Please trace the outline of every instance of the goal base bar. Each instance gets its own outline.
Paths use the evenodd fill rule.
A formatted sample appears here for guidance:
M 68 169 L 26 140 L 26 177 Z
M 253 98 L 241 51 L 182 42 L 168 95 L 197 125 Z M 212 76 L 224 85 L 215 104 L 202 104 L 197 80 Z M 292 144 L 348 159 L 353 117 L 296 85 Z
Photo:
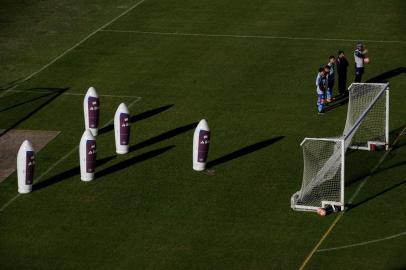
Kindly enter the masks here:
M 373 151 L 388 150 L 389 146 L 387 143 L 379 141 L 368 141 L 367 144 L 367 146 L 361 146 L 353 145 L 349 147 L 351 149 L 358 150 Z
M 298 204 L 291 205 L 291 207 L 293 210 L 300 211 L 313 212 L 317 212 L 318 209 L 322 208 L 326 208 L 329 206 L 333 207 L 335 209 L 339 208 L 341 210 L 339 211 L 344 211 L 344 206 L 342 203 L 333 201 L 322 201 L 322 206 L 320 207 L 311 206 L 297 205 Z
M 317 209 L 321 208 L 319 207 L 315 207 L 299 205 L 293 205 L 290 207 L 294 210 L 298 211 L 315 212 L 317 212 Z
M 334 210 L 339 209 L 341 210 L 339 211 L 344 211 L 344 207 L 343 203 L 334 201 L 322 201 L 322 208 L 326 208 L 330 206 L 333 207 Z

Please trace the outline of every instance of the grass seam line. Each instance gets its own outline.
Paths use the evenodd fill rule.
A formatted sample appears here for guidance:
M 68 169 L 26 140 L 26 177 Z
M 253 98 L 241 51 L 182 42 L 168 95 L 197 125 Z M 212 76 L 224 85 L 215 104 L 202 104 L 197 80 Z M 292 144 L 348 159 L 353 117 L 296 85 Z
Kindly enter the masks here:
M 336 250 L 344 249 L 353 247 L 366 245 L 370 244 L 384 241 L 401 237 L 406 235 L 406 231 L 400 233 L 388 236 L 383 238 L 366 241 L 352 244 L 341 246 L 329 248 L 321 249 L 316 251 L 317 253 L 320 252 L 324 252 Z
M 365 178 L 363 180 L 358 187 L 356 191 L 353 195 L 349 200 L 348 203 L 351 204 L 356 197 L 367 182 L 375 172 L 382 164 L 383 162 L 391 151 L 392 151 L 394 146 L 400 138 L 404 133 L 406 131 L 406 127 L 405 126 L 395 139 L 389 149 L 385 153 L 374 167 L 370 172 L 368 176 Z
M 322 41 L 333 41 L 356 42 L 360 42 L 360 41 L 364 42 L 375 43 L 395 43 L 406 44 L 406 39 L 405 41 L 401 40 L 378 40 L 356 39 L 330 38 L 301 37 L 285 36 L 256 35 L 249 35 L 227 34 L 218 34 L 198 33 L 176 32 L 168 32 L 146 31 L 129 30 L 109 29 L 102 29 L 101 32 L 129 33 L 138 34 L 162 35 L 171 36 L 186 36 L 209 37 L 220 37 L 239 38 L 243 38 L 248 39 L 246 38 L 261 39 L 272 39 L 295 40 Z
M 11 90 L 15 89 L 18 85 L 27 81 L 47 68 L 56 62 L 70 52 L 76 48 L 96 34 L 119 19 L 120 18 L 128 13 L 140 5 L 147 0 L 141 0 L 137 2 L 132 6 L 111 20 L 92 32 L 68 49 L 63 52 L 63 53 L 56 57 L 52 60 L 36 71 L 32 73 L 19 82 L 9 89 L 0 94 L 0 98 L 4 96 L 8 92 Z
M 305 268 L 306 266 L 314 254 L 318 249 L 319 247 L 324 241 L 328 236 L 338 222 L 341 218 L 343 216 L 344 212 L 340 212 L 328 229 L 323 235 L 315 246 L 312 250 L 308 255 L 304 261 L 301 265 L 299 269 L 300 270 L 306 269 Z
M 44 172 L 38 177 L 33 181 L 36 182 L 41 179 L 57 166 L 59 164 L 67 158 L 79 148 L 79 144 L 78 144 L 71 150 L 66 154 L 54 163 Z M 0 209 L 0 213 L 2 212 L 10 205 L 20 196 L 19 192 L 18 194 L 4 204 Z M 129 104 L 128 108 L 130 108 L 136 103 L 138 102 L 143 98 L 139 97 L 137 98 Z M 114 117 L 106 123 L 103 127 L 105 127 L 109 125 L 114 121 Z
M 340 213 L 334 221 L 323 235 L 322 237 L 306 258 L 305 260 L 300 267 L 299 270 L 303 270 L 306 266 L 314 254 L 315 253 L 317 252 L 318 248 L 324 241 L 344 214 L 344 212 L 340 212 Z M 377 165 L 372 169 L 370 173 L 363 181 L 360 185 L 357 190 L 354 194 L 350 199 L 350 201 L 352 201 L 360 191 L 365 184 L 367 179 L 368 180 L 371 176 L 373 171 L 377 169 L 382 163 L 387 156 L 393 149 L 393 147 L 406 130 L 406 126 L 405 126 L 395 139 L 393 143 L 389 149 L 382 157 L 379 161 Z

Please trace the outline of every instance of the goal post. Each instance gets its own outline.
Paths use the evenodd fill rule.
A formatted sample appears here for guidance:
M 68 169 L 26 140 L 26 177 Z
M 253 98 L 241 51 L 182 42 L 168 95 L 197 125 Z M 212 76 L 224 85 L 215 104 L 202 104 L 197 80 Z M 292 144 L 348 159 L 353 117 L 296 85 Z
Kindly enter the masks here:
M 370 144 L 381 146 L 388 150 L 389 142 L 389 83 L 353 83 L 349 88 L 349 97 L 346 122 L 343 135 L 350 148 L 362 150 L 370 150 Z
M 302 183 L 301 189 L 292 196 L 291 201 L 291 206 L 294 210 L 309 211 L 314 211 L 323 206 L 324 201 L 328 201 L 332 204 L 341 208 L 344 206 L 344 180 L 345 150 L 343 138 L 305 138 L 301 144 L 303 152 L 303 157 L 304 165 Z
M 344 199 L 345 185 L 345 154 L 348 148 L 355 149 L 370 150 L 374 150 L 380 147 L 388 150 L 389 140 L 389 84 L 361 83 L 354 83 L 349 88 L 349 98 L 346 122 L 344 130 L 341 136 L 333 138 L 305 138 L 300 145 L 303 151 L 303 173 L 301 189 L 291 196 L 291 208 L 295 210 L 304 211 L 317 211 L 317 209 L 329 205 L 337 209 L 344 210 L 345 203 Z

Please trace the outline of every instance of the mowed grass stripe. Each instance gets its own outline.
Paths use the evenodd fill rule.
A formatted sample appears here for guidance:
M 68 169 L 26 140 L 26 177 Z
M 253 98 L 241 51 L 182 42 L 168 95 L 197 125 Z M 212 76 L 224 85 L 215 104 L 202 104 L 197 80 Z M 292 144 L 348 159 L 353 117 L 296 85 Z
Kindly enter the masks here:
M 126 33 L 141 34 L 159 35 L 172 36 L 186 36 L 209 37 L 218 37 L 239 38 L 248 39 L 246 38 L 259 39 L 272 39 L 293 40 L 297 40 L 304 41 L 302 40 L 313 41 L 335 41 L 354 42 L 358 42 L 363 41 L 361 42 L 376 43 L 395 43 L 406 44 L 406 41 L 400 40 L 378 40 L 356 39 L 351 39 L 329 38 L 303 37 L 285 36 L 280 36 L 258 35 L 246 35 L 224 34 L 219 34 L 197 33 L 173 32 L 166 32 L 144 31 L 130 30 L 108 29 L 103 29 L 102 32 Z
M 254 143 L 281 135 L 286 137 L 272 146 L 215 167 L 215 176 L 195 174 L 190 167 L 190 134 L 171 139 L 175 148 L 165 157 L 158 157 L 148 162 L 115 170 L 85 189 L 73 178 L 27 197 L 23 196 L 3 213 L 0 257 L 7 258 L 1 264 L 5 269 L 22 268 L 27 265 L 42 269 L 53 268 L 41 257 L 44 253 L 56 264 L 73 269 L 103 268 L 170 269 L 296 269 L 336 216 L 321 220 L 312 215 L 295 213 L 289 209 L 288 199 L 299 183 L 301 163 L 299 143 L 303 135 L 322 136 L 335 133 L 337 123 L 345 120 L 343 107 L 321 119 L 314 115 L 314 70 L 330 52 L 335 52 L 338 44 L 348 53 L 352 48 L 352 42 L 317 42 L 293 40 L 218 37 L 169 36 L 142 34 L 121 34 L 102 31 L 28 82 L 31 87 L 68 87 L 78 93 L 92 81 L 98 89 L 117 89 L 117 93 L 126 95 L 137 94 L 147 99 L 136 110 L 143 111 L 173 103 L 173 108 L 167 114 L 137 123 L 134 139 L 142 143 L 201 117 L 206 117 L 213 131 L 213 141 L 210 151 L 211 158 L 226 156 Z M 292 17 L 307 17 L 310 10 L 318 19 L 328 14 L 303 4 L 300 14 L 290 7 L 288 13 L 271 14 L 261 6 L 269 2 L 270 8 L 283 11 L 285 2 L 253 1 L 259 12 L 246 13 L 246 7 L 253 3 L 226 0 L 218 6 L 216 1 L 158 1 L 149 1 L 108 28 L 191 33 L 240 33 L 319 37 L 311 28 L 294 23 Z M 368 68 L 367 75 L 379 73 L 404 64 L 397 58 L 399 44 L 379 44 L 369 48 L 377 58 Z M 69 120 L 82 117 L 80 110 L 72 110 L 72 114 L 62 114 L 61 120 L 65 134 L 59 142 L 67 151 L 73 147 L 84 125 Z M 52 114 L 80 107 L 80 98 L 62 98 L 47 108 L 47 113 Z M 359 32 L 323 31 L 325 36 L 346 38 L 363 36 L 372 39 L 404 39 L 389 35 L 368 36 L 359 26 Z M 79 164 L 74 153 L 40 181 L 69 172 Z M 43 112 L 26 123 L 26 127 L 50 128 L 56 125 Z M 41 156 L 51 164 L 65 154 L 56 152 L 58 145 L 54 144 Z M 105 142 L 105 154 L 112 153 L 112 131 L 100 138 L 100 147 Z M 8 200 L 15 195 L 15 180 L 8 182 L 2 190 Z M 105 115 L 111 115 L 117 100 L 108 99 Z M 280 21 L 280 33 L 267 28 L 275 24 L 273 19 Z M 296 246 L 297 256 L 290 256 L 292 246 Z M 383 46 L 395 49 L 377 52 Z M 99 21 L 89 32 L 103 23 Z M 319 256 L 309 262 L 319 262 Z M 328 8 L 337 10 L 339 4 Z
M 66 50 L 61 54 L 53 59 L 45 65 L 36 71 L 32 73 L 20 81 L 15 84 L 9 89 L 0 94 L 0 98 L 7 94 L 9 91 L 13 90 L 18 86 L 23 83 L 29 80 L 33 77 L 40 73 L 47 68 L 52 65 L 67 54 L 72 51 L 79 46 L 92 37 L 102 29 L 107 27 L 140 5 L 147 0 L 140 0 L 132 6 L 111 20 L 92 32 L 84 38 Z

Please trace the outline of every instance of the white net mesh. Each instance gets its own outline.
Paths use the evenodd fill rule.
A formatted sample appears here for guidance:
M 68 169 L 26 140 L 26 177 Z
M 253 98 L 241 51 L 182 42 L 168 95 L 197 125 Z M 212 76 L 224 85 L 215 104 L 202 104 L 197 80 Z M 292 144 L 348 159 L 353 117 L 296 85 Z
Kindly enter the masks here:
M 386 84 L 352 84 L 349 89 L 349 100 L 347 114 L 347 118 L 344 133 L 346 143 L 350 143 L 351 146 L 362 147 L 367 147 L 368 141 L 377 141 L 385 143 L 386 139 L 385 137 L 386 129 L 386 99 L 385 90 L 387 86 Z
M 305 141 L 302 145 L 304 161 L 304 168 L 302 186 L 300 191 L 296 196 L 296 205 L 299 205 L 311 207 L 321 207 L 322 200 L 329 201 L 340 201 L 341 167 L 342 169 L 342 140 L 331 141 L 310 139 Z
M 387 84 L 352 84 L 349 89 L 349 100 L 346 124 L 343 135 L 338 138 L 310 139 L 305 139 L 302 144 L 304 163 L 303 179 L 301 189 L 292 196 L 291 201 L 291 208 L 299 210 L 315 210 L 322 206 L 323 201 L 337 202 L 337 204 L 343 206 L 343 187 L 343 169 L 345 151 L 350 147 L 367 147 L 369 141 L 377 141 L 386 143 L 386 92 Z

